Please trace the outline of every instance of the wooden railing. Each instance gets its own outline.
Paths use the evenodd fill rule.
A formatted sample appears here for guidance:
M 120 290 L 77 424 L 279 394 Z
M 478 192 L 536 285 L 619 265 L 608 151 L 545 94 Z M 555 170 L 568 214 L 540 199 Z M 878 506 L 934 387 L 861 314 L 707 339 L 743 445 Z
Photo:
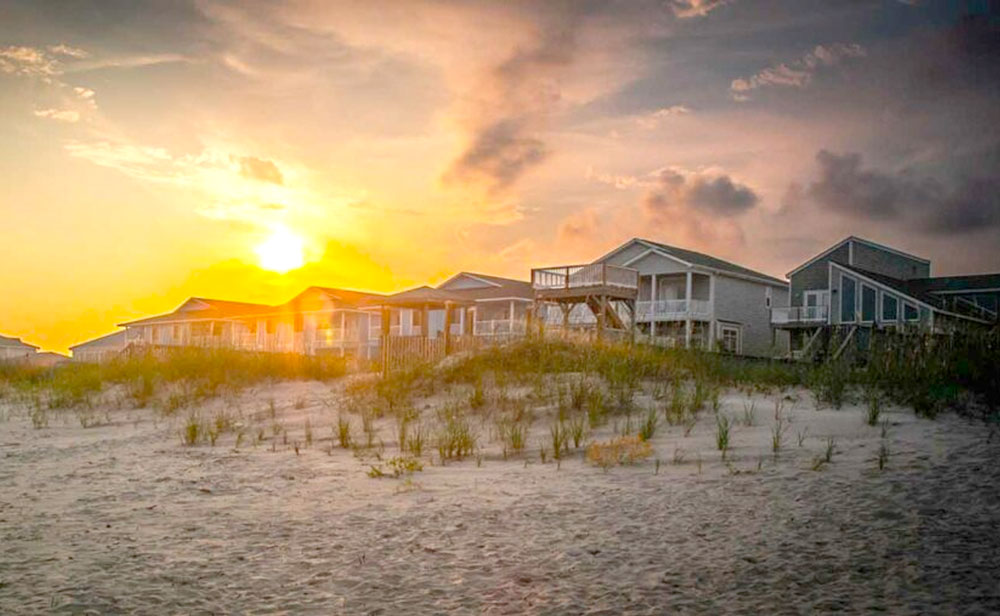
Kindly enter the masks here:
M 633 269 L 604 263 L 550 267 L 532 269 L 532 285 L 535 290 L 571 289 L 604 286 L 612 286 L 630 289 L 638 289 L 638 271 Z
M 526 321 L 522 320 L 507 320 L 487 320 L 475 321 L 473 332 L 475 336 L 500 336 L 523 335 L 526 333 Z
M 693 299 L 689 300 L 683 299 L 675 300 L 641 301 L 636 303 L 637 321 L 663 320 L 708 317 L 713 313 L 710 301 Z
M 771 323 L 777 325 L 795 323 L 825 323 L 828 321 L 829 311 L 828 307 L 824 305 L 817 306 L 789 307 L 777 307 L 772 309 L 771 318 Z

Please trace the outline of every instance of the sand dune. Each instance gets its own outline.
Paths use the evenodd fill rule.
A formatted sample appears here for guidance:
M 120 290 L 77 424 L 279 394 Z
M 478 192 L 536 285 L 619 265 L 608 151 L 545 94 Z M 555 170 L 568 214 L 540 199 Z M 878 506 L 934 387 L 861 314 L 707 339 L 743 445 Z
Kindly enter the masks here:
M 547 421 L 537 420 L 529 441 L 533 451 L 505 461 L 483 432 L 482 459 L 426 466 L 409 481 L 367 478 L 368 465 L 331 441 L 341 386 L 299 382 L 246 392 L 234 403 L 248 418 L 273 399 L 290 444 L 277 437 L 255 446 L 225 434 L 215 446 L 183 447 L 178 434 L 182 418 L 162 419 L 152 410 L 112 410 L 111 424 L 83 429 L 71 413 L 54 417 L 47 429 L 35 430 L 21 409 L 6 407 L 0 435 L 0 613 L 482 613 L 493 614 L 832 613 L 997 613 L 1000 607 L 1000 441 L 983 426 L 951 415 L 924 421 L 905 408 L 888 410 L 891 458 L 884 472 L 875 468 L 881 428 L 864 425 L 861 407 L 817 410 L 806 392 L 794 392 L 783 449 L 776 458 L 771 451 L 772 396 L 756 396 L 757 425 L 735 425 L 727 465 L 714 446 L 715 422 L 709 410 L 686 438 L 681 427 L 662 426 L 653 441 L 654 457 L 637 466 L 603 470 L 586 463 L 578 452 L 559 463 L 540 463 L 536 444 L 548 432 Z M 747 396 L 733 392 L 722 399 L 722 412 L 738 418 Z M 836 438 L 832 462 L 813 471 L 813 459 L 824 454 L 828 437 Z M 307 416 L 316 435 L 312 447 L 301 445 Z M 386 421 L 380 431 L 391 454 L 393 427 Z M 227 403 L 215 400 L 203 412 Z

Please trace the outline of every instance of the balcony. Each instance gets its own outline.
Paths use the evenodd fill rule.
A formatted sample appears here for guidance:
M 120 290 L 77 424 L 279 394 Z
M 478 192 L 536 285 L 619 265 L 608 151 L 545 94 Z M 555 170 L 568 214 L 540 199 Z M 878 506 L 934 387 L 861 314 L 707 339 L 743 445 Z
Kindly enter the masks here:
M 777 307 L 772 309 L 771 318 L 772 325 L 786 325 L 795 326 L 818 325 L 827 324 L 829 317 L 829 310 L 827 306 L 821 305 L 820 306 L 790 307 Z
M 513 336 L 524 335 L 526 332 L 526 322 L 522 320 L 483 320 L 481 321 L 475 321 L 473 332 L 475 336 Z
M 553 299 L 592 295 L 604 295 L 629 299 L 635 299 L 638 289 L 638 270 L 602 263 L 595 264 L 538 268 L 532 270 L 532 285 L 537 297 L 541 299 Z
M 637 301 L 636 306 L 636 317 L 638 322 L 677 320 L 684 320 L 689 318 L 698 319 L 709 319 L 712 314 L 712 308 L 710 302 L 706 300 L 690 299 L 692 300 L 680 299 L 679 300 Z

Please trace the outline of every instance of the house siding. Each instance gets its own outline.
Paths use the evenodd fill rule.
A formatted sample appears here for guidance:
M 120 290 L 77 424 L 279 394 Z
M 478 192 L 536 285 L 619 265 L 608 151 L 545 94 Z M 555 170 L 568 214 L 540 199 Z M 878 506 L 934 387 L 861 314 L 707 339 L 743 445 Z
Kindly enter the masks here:
M 668 258 L 658 254 L 650 254 L 643 258 L 628 266 L 639 271 L 640 275 L 658 274 L 681 273 L 687 272 L 689 268 L 675 260 Z M 639 255 L 633 255 L 621 261 L 623 263 Z M 618 255 L 617 254 L 614 259 L 607 262 L 616 264 Z M 644 249 L 637 254 L 641 254 L 645 249 Z
M 650 249 L 641 243 L 636 242 L 608 258 L 603 260 L 605 263 L 622 266 L 627 262 Z M 636 267 L 636 264 L 628 266 L 631 267 Z
M 915 278 L 925 278 L 930 276 L 930 263 L 913 259 L 859 242 L 851 242 L 853 246 L 853 261 L 850 265 L 866 270 L 892 277 L 901 280 L 907 280 Z
M 726 276 L 717 276 L 715 284 L 715 318 L 738 323 L 742 326 L 742 351 L 744 355 L 767 357 L 787 352 L 789 341 L 788 332 L 776 331 L 774 348 L 772 346 L 772 333 L 770 325 L 770 310 L 766 304 L 767 289 L 771 288 L 772 306 L 787 305 L 788 297 L 787 289 Z
M 794 274 L 790 277 L 791 285 L 791 306 L 803 306 L 804 291 L 811 290 L 823 290 L 828 289 L 829 262 L 833 261 L 838 263 L 847 264 L 850 256 L 849 243 L 844 244 L 826 256 Z M 788 304 L 775 303 L 779 306 Z

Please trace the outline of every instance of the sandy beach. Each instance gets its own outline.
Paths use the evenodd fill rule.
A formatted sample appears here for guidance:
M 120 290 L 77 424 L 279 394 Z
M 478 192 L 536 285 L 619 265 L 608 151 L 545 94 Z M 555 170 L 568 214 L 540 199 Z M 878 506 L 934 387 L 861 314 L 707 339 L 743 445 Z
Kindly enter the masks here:
M 169 613 L 520 614 L 803 613 L 984 614 L 1000 612 L 1000 440 L 984 425 L 948 414 L 931 421 L 900 408 L 886 409 L 888 461 L 883 471 L 876 468 L 883 427 L 866 425 L 861 405 L 819 410 L 805 390 L 785 391 L 782 421 L 788 424 L 777 456 L 772 446 L 775 394 L 723 393 L 719 412 L 734 419 L 726 462 L 716 447 L 716 419 L 708 410 L 691 430 L 662 423 L 652 440 L 653 456 L 636 465 L 602 469 L 584 460 L 583 448 L 542 464 L 538 450 L 550 423 L 536 418 L 524 453 L 505 458 L 484 421 L 478 455 L 441 466 L 431 450 L 424 454 L 424 470 L 407 479 L 369 479 L 373 458 L 338 447 L 333 428 L 344 401 L 344 382 L 280 383 L 209 402 L 196 411 L 207 415 L 229 406 L 247 426 L 271 411 L 283 431 L 262 441 L 223 434 L 215 445 L 184 446 L 180 437 L 184 412 L 164 419 L 154 409 L 102 408 L 99 425 L 83 429 L 73 412 L 51 414 L 48 428 L 34 429 L 25 409 L 8 402 L 0 413 L 0 605 L 1 613 Z M 385 418 L 378 425 L 386 458 L 395 452 L 393 423 Z M 613 424 L 591 434 L 592 440 L 611 437 Z M 817 464 L 832 439 L 831 462 Z M 755 406 L 753 426 L 744 422 L 748 406 Z M 306 419 L 314 436 L 306 447 Z

